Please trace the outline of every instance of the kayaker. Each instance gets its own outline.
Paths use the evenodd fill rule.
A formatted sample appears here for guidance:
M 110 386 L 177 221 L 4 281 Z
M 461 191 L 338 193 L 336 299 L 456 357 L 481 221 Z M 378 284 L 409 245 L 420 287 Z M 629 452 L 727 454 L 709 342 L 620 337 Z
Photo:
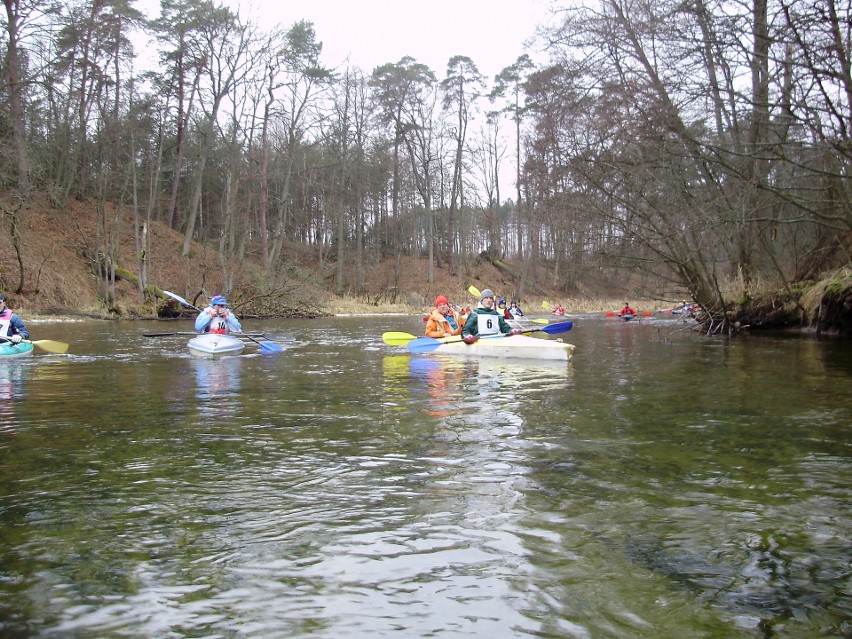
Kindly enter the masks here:
M 565 310 L 558 301 L 553 308 L 551 312 L 551 314 L 560 316 L 565 315 Z
M 522 333 L 521 329 L 512 329 L 503 316 L 497 309 L 493 308 L 495 300 L 494 294 L 489 288 L 481 291 L 480 302 L 467 319 L 462 332 L 463 340 L 466 344 L 473 344 L 480 336 L 505 334 L 510 335 L 518 335 Z
M 625 302 L 623 307 L 620 311 L 618 315 L 620 318 L 626 315 L 637 316 L 636 312 L 630 307 L 628 302 Z
M 0 337 L 7 337 L 13 344 L 17 344 L 24 340 L 28 340 L 30 335 L 21 318 L 6 305 L 5 295 L 0 293 Z
M 519 306 L 516 301 L 513 300 L 510 305 L 509 310 L 513 318 L 521 317 L 525 316 L 523 312 Z
M 510 312 L 506 305 L 506 300 L 502 298 L 497 298 L 497 311 L 502 314 L 505 319 L 509 320 L 514 319 Z
M 425 337 L 438 338 L 448 336 L 453 336 L 461 334 L 465 322 L 454 308 L 450 306 L 448 299 L 442 295 L 438 295 L 435 300 L 435 306 L 432 310 L 426 324 L 425 331 Z
M 195 329 L 200 332 L 204 333 L 219 334 L 225 334 L 242 332 L 241 325 L 238 319 L 228 308 L 228 303 L 225 297 L 221 295 L 215 295 L 211 300 L 210 305 L 200 312 L 195 321 Z

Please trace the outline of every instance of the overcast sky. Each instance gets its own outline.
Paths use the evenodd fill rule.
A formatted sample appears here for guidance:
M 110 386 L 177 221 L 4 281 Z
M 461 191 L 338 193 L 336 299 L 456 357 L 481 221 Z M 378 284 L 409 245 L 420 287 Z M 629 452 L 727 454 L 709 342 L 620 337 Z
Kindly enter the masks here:
M 278 24 L 287 28 L 302 18 L 313 22 L 318 41 L 323 42 L 323 63 L 335 68 L 347 61 L 368 73 L 381 64 L 398 61 L 408 55 L 429 66 L 439 79 L 445 77 L 447 61 L 454 55 L 464 55 L 472 59 L 484 76 L 489 80 L 525 52 L 524 43 L 534 33 L 535 27 L 548 19 L 549 0 L 321 0 L 298 2 L 283 0 L 223 0 L 225 4 L 268 31 Z M 150 16 L 159 14 L 159 0 L 138 0 L 135 6 Z M 541 55 L 530 52 L 534 60 L 540 61 Z

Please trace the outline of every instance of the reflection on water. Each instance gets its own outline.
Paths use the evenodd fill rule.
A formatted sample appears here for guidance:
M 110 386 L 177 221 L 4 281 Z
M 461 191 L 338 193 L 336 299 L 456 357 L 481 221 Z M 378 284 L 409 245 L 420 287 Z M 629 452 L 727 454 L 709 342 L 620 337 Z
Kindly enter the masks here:
M 191 360 L 195 373 L 197 395 L 199 402 L 199 412 L 205 417 L 232 417 L 236 415 L 242 402 L 241 395 L 241 380 L 243 361 L 242 357 L 228 357 L 214 358 L 195 358 Z
M 0 429 L 12 429 L 12 419 L 15 413 L 15 404 L 23 398 L 25 381 L 28 377 L 29 367 L 23 362 L 12 360 L 0 363 Z
M 36 356 L 21 371 L 0 375 L 0 390 L 13 400 L 12 429 L 0 431 L 0 636 L 6 637 L 459 637 L 838 637 L 848 635 L 852 611 L 848 595 L 852 398 L 849 351 L 811 341 L 660 339 L 653 323 L 577 322 L 572 339 L 578 350 L 572 363 L 501 362 L 439 355 L 415 356 L 380 343 L 382 330 L 423 330 L 393 318 L 365 322 L 357 318 L 271 324 L 264 329 L 295 334 L 295 343 L 282 355 L 197 360 L 173 342 L 132 339 L 132 325 L 80 325 L 73 355 L 56 362 Z

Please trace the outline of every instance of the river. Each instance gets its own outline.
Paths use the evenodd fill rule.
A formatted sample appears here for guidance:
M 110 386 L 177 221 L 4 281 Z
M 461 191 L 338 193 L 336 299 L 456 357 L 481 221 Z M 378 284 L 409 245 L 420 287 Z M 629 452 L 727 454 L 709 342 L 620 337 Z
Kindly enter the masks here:
M 574 317 L 574 329 L 563 337 L 578 347 L 572 363 L 498 362 L 415 354 L 382 343 L 383 331 L 422 332 L 420 318 L 386 316 L 285 321 L 244 321 L 244 329 L 275 336 L 286 351 L 263 355 L 251 344 L 242 356 L 213 361 L 190 357 L 184 336 L 145 338 L 145 333 L 191 330 L 191 322 L 83 322 L 28 325 L 35 338 L 67 341 L 68 355 L 37 352 L 30 358 L 0 362 L 0 632 L 4 639 L 37 637 L 374 638 L 380 637 L 799 638 L 852 636 L 852 603 L 850 599 L 852 447 L 852 344 L 787 335 L 707 339 L 672 321 Z

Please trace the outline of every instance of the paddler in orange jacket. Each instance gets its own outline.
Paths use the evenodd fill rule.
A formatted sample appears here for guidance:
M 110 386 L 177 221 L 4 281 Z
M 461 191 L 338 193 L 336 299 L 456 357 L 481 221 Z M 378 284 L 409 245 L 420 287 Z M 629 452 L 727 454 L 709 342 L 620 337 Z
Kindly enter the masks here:
M 455 310 L 451 307 L 447 298 L 442 295 L 438 295 L 435 301 L 435 305 L 427 321 L 425 329 L 425 336 L 435 338 L 459 335 L 464 327 L 464 321 Z

